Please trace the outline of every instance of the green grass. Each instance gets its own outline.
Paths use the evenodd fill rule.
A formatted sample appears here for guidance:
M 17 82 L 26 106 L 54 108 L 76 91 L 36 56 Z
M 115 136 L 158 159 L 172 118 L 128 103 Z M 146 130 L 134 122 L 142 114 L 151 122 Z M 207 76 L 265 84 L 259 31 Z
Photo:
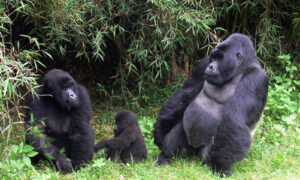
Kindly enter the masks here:
M 183 155 L 171 161 L 171 165 L 160 166 L 156 166 L 156 160 L 159 153 L 158 149 L 153 143 L 153 138 L 152 133 L 155 120 L 155 115 L 147 115 L 147 111 L 144 109 L 139 112 L 139 121 L 146 140 L 148 152 L 148 159 L 138 164 L 125 164 L 104 159 L 102 150 L 96 154 L 93 161 L 79 171 L 67 174 L 62 174 L 56 171 L 53 165 L 47 162 L 42 162 L 35 166 L 27 165 L 23 161 L 24 154 L 20 153 L 12 154 L 11 151 L 4 151 L 1 156 L 0 169 L 0 175 L 1 179 L 92 179 L 221 179 L 217 174 L 213 174 L 209 166 L 203 165 L 198 158 L 188 158 Z M 234 164 L 233 175 L 225 179 L 300 179 L 299 137 L 299 129 L 297 125 L 287 129 L 283 135 L 277 132 L 269 122 L 261 121 L 254 137 L 252 147 L 245 160 Z M 96 137 L 97 141 L 108 138 L 112 136 L 112 130 L 115 114 L 122 108 L 114 108 L 108 111 L 95 110 L 92 124 L 95 130 Z

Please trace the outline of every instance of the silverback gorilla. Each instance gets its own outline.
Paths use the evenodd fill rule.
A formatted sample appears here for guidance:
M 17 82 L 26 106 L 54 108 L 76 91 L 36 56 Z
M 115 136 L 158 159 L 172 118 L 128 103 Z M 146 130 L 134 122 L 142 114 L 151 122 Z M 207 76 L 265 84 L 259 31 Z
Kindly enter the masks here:
M 204 58 L 197 66 L 191 76 L 186 80 L 184 84 L 163 106 L 160 112 L 155 125 L 154 135 L 155 143 L 162 151 L 159 156 L 158 160 L 158 164 L 162 164 L 169 163 L 169 159 L 171 158 L 182 149 L 186 149 L 188 154 L 198 154 L 202 159 L 202 161 L 210 165 L 215 172 L 220 173 L 221 176 L 227 176 L 231 174 L 232 170 L 232 164 L 243 159 L 249 150 L 251 145 L 252 140 L 251 135 L 254 131 L 263 111 L 266 101 L 268 89 L 268 77 L 261 67 L 257 59 L 252 41 L 245 35 L 236 33 L 232 35 L 213 49 L 208 57 Z
M 35 163 L 41 159 L 47 159 L 55 163 L 58 169 L 67 172 L 71 171 L 72 169 L 77 170 L 84 164 L 92 159 L 94 151 L 94 133 L 90 124 L 91 114 L 92 112 L 89 95 L 83 86 L 77 85 L 74 79 L 67 72 L 57 69 L 53 69 L 46 74 L 44 78 L 44 86 L 39 90 L 37 92 L 38 97 L 35 96 L 30 99 L 29 104 L 29 108 L 26 114 L 25 121 L 25 125 L 27 132 L 26 139 L 26 143 L 31 144 L 39 154 L 31 159 Z M 38 128 L 41 133 L 38 134 L 34 131 Z M 63 153 L 60 151 L 66 151 Z
M 95 147 L 95 152 L 96 152 L 103 148 L 107 148 L 106 153 L 106 157 L 114 160 L 118 155 L 122 161 L 126 163 L 131 161 L 138 162 L 147 157 L 147 151 L 144 139 L 138 123 L 138 118 L 134 112 L 128 111 L 122 111 L 116 115 L 115 120 L 114 134 L 114 138 L 107 140 L 102 141 L 98 143 Z

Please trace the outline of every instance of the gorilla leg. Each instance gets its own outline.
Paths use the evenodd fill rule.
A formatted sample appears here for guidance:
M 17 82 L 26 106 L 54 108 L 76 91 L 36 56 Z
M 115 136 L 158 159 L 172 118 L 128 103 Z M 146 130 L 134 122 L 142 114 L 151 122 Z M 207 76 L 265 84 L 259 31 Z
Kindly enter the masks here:
M 78 135 L 78 137 L 74 139 L 71 140 L 70 145 L 71 152 L 70 153 L 70 157 L 72 161 L 72 165 L 75 170 L 77 170 L 81 168 L 81 166 L 88 162 L 92 159 L 94 151 L 94 143 L 93 132 L 91 128 L 90 132 L 86 132 L 89 134 L 82 135 Z
M 232 164 L 236 162 L 240 161 L 245 157 L 249 150 L 251 145 L 251 137 L 250 132 L 247 126 L 243 123 L 238 121 L 234 121 L 229 119 L 222 121 L 222 122 L 218 128 L 218 132 L 215 138 L 214 144 L 212 145 L 212 149 L 210 153 L 211 159 L 211 164 L 214 171 L 221 174 L 221 176 L 227 176 L 231 175 L 232 168 Z
M 62 154 L 61 154 L 59 149 L 55 146 L 49 142 L 45 139 L 33 136 L 34 135 L 27 135 L 26 138 L 26 143 L 32 145 L 38 153 L 38 155 L 37 156 L 32 158 L 33 163 L 37 163 L 39 160 L 40 159 L 46 159 L 51 160 L 55 163 L 56 163 L 59 168 L 63 171 L 69 172 L 72 170 L 71 161 L 71 160 Z
M 187 148 L 187 149 L 191 148 L 188 144 L 187 139 L 186 141 L 186 136 L 184 131 L 182 122 L 180 123 L 179 123 L 175 126 L 172 129 L 165 137 L 164 140 L 162 151 L 159 156 L 157 163 L 159 165 L 165 164 L 169 163 L 169 160 L 183 149 L 183 148 Z
M 118 150 L 114 149 L 107 149 L 105 152 L 105 156 L 108 160 L 110 158 L 113 162 L 117 157 L 120 152 Z

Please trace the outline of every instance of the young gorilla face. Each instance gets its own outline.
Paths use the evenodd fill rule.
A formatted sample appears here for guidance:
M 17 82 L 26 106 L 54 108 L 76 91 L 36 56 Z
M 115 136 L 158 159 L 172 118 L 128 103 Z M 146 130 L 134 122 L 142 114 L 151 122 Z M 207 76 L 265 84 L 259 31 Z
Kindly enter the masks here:
M 127 111 L 123 111 L 119 113 L 118 113 L 115 118 L 115 122 L 114 131 L 115 136 L 119 136 L 124 130 L 133 125 L 139 126 L 138 125 L 138 120 L 137 122 L 138 117 L 133 113 Z
M 54 97 L 56 102 L 64 109 L 68 110 L 68 111 L 73 107 L 77 107 L 79 103 L 78 89 L 77 88 L 75 80 L 70 76 L 70 74 L 64 71 L 56 69 L 53 69 L 46 74 L 44 80 L 45 87 L 48 92 Z

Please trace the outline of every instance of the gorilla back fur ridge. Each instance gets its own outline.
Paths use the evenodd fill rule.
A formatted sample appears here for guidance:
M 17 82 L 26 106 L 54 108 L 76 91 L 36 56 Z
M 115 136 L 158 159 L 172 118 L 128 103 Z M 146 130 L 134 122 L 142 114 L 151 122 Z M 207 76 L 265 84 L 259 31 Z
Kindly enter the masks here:
M 118 156 L 124 162 L 130 162 L 134 159 L 134 162 L 138 162 L 142 160 L 147 158 L 147 151 L 144 139 L 138 123 L 138 118 L 134 112 L 128 111 L 122 111 L 116 115 L 115 120 L 114 137 L 111 139 L 102 141 L 98 143 L 95 147 L 95 152 L 97 152 L 103 148 L 107 148 L 106 157 L 114 160 Z

